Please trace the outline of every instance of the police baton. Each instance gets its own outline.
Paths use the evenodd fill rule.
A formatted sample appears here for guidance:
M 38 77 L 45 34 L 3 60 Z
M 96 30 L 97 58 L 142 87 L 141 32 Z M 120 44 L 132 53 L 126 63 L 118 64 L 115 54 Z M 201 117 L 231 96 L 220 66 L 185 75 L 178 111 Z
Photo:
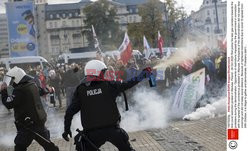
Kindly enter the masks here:
M 80 134 L 80 136 L 78 140 L 80 143 L 81 139 L 82 139 L 88 142 L 95 150 L 100 151 L 101 151 L 89 138 L 85 135 L 83 131 L 80 131 L 79 129 L 75 130 Z M 81 146 L 83 150 L 83 146 L 81 144 Z
M 59 151 L 59 148 L 58 147 L 53 144 L 55 143 L 53 143 L 49 140 L 48 140 L 36 132 L 35 132 L 29 128 L 29 127 L 22 123 L 17 121 L 15 121 L 15 124 L 18 126 L 22 127 L 32 134 L 33 134 L 36 139 L 42 144 L 43 144 L 43 145 L 48 147 L 49 151 Z M 27 119 L 26 117 L 25 121 L 26 122 L 31 122 L 28 124 L 32 124 L 34 122 L 29 119 L 28 118 L 28 121 L 26 119 Z

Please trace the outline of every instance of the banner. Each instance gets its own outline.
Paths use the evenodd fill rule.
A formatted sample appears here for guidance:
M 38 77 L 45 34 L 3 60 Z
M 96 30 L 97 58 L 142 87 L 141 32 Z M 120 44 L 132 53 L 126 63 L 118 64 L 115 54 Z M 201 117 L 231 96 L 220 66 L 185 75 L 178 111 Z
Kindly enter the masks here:
M 172 108 L 175 111 L 185 111 L 183 112 L 191 111 L 193 110 L 197 102 L 205 92 L 205 70 L 204 68 L 192 73 L 185 77 L 180 88 L 178 90 L 175 97 Z
M 33 56 L 36 56 L 38 53 L 38 48 L 37 44 L 35 24 L 34 11 L 34 7 L 33 2 L 8 2 L 10 3 L 6 3 L 6 11 L 8 22 L 9 41 L 9 45 L 10 57 Z

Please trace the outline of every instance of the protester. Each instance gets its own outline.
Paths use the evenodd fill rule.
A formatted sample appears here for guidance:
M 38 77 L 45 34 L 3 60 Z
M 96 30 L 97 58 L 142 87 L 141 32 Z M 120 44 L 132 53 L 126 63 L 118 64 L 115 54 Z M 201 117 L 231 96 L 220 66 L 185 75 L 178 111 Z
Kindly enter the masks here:
M 63 81 L 64 81 L 63 83 L 66 90 L 66 106 L 68 107 L 71 103 L 71 102 L 73 95 L 74 92 L 76 87 L 80 82 L 80 80 L 78 76 L 74 65 L 70 65 L 68 69 L 63 76 Z
M 61 108 L 62 106 L 62 102 L 60 92 L 60 84 L 61 78 L 58 73 L 57 75 L 55 71 L 56 70 L 50 70 L 49 73 L 49 83 L 50 87 L 53 87 L 54 89 L 55 94 L 58 99 L 59 103 L 59 107 Z

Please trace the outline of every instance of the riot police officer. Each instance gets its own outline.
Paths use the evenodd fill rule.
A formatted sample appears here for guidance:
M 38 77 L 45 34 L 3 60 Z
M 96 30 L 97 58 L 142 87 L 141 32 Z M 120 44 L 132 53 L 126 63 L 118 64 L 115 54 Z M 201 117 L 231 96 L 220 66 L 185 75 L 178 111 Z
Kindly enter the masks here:
M 46 129 L 45 124 L 47 116 L 41 102 L 39 93 L 39 89 L 36 84 L 32 81 L 32 77 L 26 74 L 24 70 L 18 67 L 14 67 L 7 72 L 4 78 L 3 83 L 1 86 L 2 101 L 5 106 L 9 109 L 14 109 L 15 122 L 17 130 L 17 134 L 14 141 L 15 143 L 15 151 L 26 151 L 28 147 L 32 142 L 34 138 L 46 151 L 58 151 L 59 149 L 49 140 L 50 138 L 49 131 Z
M 116 97 L 122 92 L 134 86 L 147 76 L 147 74 L 151 74 L 151 68 L 146 68 L 139 76 L 134 78 L 130 80 L 125 83 L 114 81 L 109 81 L 105 80 L 104 75 L 106 69 L 107 69 L 106 65 L 102 62 L 98 60 L 92 60 L 87 63 L 84 69 L 85 74 L 85 78 L 77 88 L 76 88 L 72 102 L 67 109 L 65 116 L 65 131 L 62 135 L 65 140 L 69 141 L 68 136 L 73 137 L 70 128 L 72 119 L 75 114 L 80 111 L 81 113 L 81 121 L 83 128 L 83 133 L 87 139 L 83 140 L 81 146 L 82 148 L 76 150 L 83 151 L 95 151 L 106 142 L 110 142 L 114 145 L 121 151 L 134 151 L 129 142 L 129 138 L 127 133 L 119 125 L 121 118 L 120 114 L 117 107 L 116 101 Z

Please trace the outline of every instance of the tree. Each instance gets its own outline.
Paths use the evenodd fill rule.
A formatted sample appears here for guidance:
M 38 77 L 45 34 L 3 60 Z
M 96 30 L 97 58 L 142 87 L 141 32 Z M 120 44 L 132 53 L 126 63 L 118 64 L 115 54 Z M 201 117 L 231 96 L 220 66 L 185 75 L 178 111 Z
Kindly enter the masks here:
M 115 20 L 116 18 L 116 14 L 117 10 L 113 7 L 110 4 L 107 0 L 99 0 L 95 2 L 90 4 L 83 9 L 83 11 L 85 15 L 85 21 L 84 19 L 86 29 L 90 29 L 84 32 L 84 34 L 86 34 L 90 46 L 94 45 L 93 37 L 91 29 L 91 25 L 93 25 L 95 29 L 97 36 L 102 48 L 105 49 L 112 49 L 114 45 L 116 46 L 120 39 L 119 29 L 119 25 L 117 21 Z
M 161 4 L 159 0 L 149 0 L 148 2 L 139 7 L 139 14 L 142 18 L 141 24 L 142 26 L 143 32 L 149 42 L 150 44 L 151 42 L 152 47 L 157 47 L 158 31 L 159 31 L 163 32 L 163 28 L 162 9 Z
M 178 28 L 180 26 L 176 26 L 177 21 L 181 20 L 185 21 L 184 20 L 187 16 L 186 12 L 185 12 L 183 7 L 181 7 L 177 8 L 176 5 L 177 2 L 174 0 L 164 0 L 165 9 L 164 10 L 165 17 L 166 23 L 165 21 L 166 32 L 165 37 L 168 46 L 174 46 L 177 39 L 175 31 L 177 30 L 174 28 Z
M 128 30 L 128 34 L 132 43 L 134 49 L 143 50 L 143 35 L 144 33 L 141 26 L 143 25 L 140 23 L 130 23 L 127 28 Z
M 162 17 L 163 11 L 162 3 L 158 0 L 149 0 L 148 2 L 140 6 L 139 7 L 139 11 L 138 13 L 141 17 L 141 22 L 139 23 L 130 23 L 128 26 L 128 34 L 129 34 L 135 48 L 139 48 L 137 49 L 143 48 L 143 35 L 145 35 L 147 39 L 151 46 L 152 47 L 157 47 L 158 30 L 159 32 L 160 30 L 162 34 L 163 32 L 163 21 Z

